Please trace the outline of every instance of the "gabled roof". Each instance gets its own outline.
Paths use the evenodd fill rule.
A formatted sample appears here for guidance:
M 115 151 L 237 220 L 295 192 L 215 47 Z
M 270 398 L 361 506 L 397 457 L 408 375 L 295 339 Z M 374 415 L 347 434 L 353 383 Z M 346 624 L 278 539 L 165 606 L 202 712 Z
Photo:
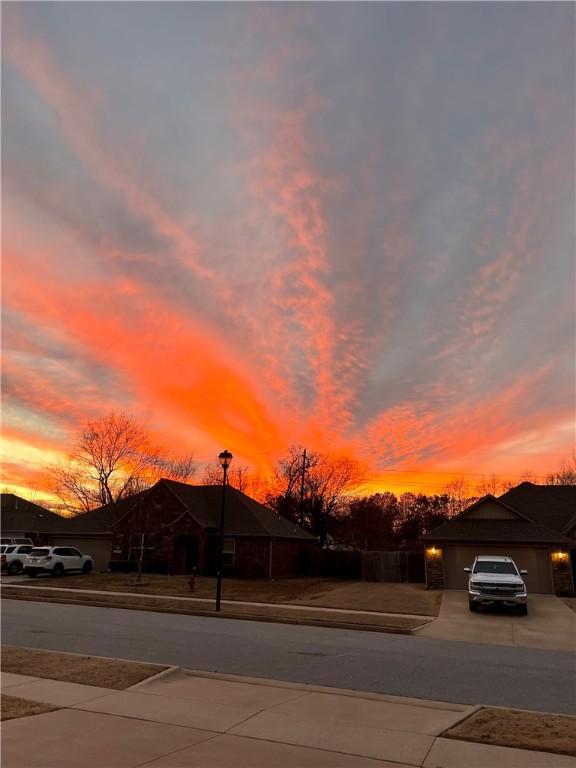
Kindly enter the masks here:
M 502 495 L 499 499 L 535 522 L 558 532 L 565 532 L 570 526 L 571 521 L 576 522 L 576 485 L 538 485 L 528 482 L 524 482 Z
M 67 519 L 43 507 L 11 493 L 2 493 L 0 499 L 0 524 L 3 531 L 19 530 L 31 532 L 50 532 L 54 530 L 63 529 L 66 525 Z
M 566 545 L 573 544 L 573 540 L 564 535 L 575 515 L 576 509 L 576 486 L 541 486 L 525 482 L 497 498 L 491 495 L 486 496 L 474 503 L 457 516 L 447 521 L 421 537 L 423 541 L 466 542 L 480 541 L 484 542 L 557 544 Z M 467 515 L 487 500 L 499 505 L 515 513 L 518 519 L 502 519 L 496 518 L 484 519 Z
M 153 488 L 126 498 L 118 502 L 98 508 L 67 521 L 66 531 L 74 532 L 93 533 L 113 530 L 115 524 L 141 502 L 160 484 L 166 486 L 183 505 L 183 509 L 194 518 L 201 528 L 218 530 L 219 526 L 222 492 L 222 486 L 195 486 L 162 478 Z M 257 536 L 315 541 L 311 534 L 235 488 L 229 486 L 226 490 L 225 533 L 230 536 Z
M 112 530 L 113 525 L 131 509 L 148 491 L 147 490 L 132 495 L 113 503 L 105 505 L 67 520 L 66 530 L 70 532 L 87 533 L 100 533 Z
M 311 534 L 235 488 L 229 486 L 226 490 L 225 533 L 230 536 L 235 535 L 301 539 L 311 541 L 315 540 Z M 195 486 L 171 480 L 161 480 L 186 507 L 201 527 L 218 529 L 219 524 L 222 494 L 222 487 L 213 485 Z
M 486 495 L 478 499 L 457 515 L 450 519 L 455 520 L 467 516 L 472 511 L 487 501 L 489 501 L 513 513 L 518 518 L 532 522 L 530 518 L 518 510 L 508 504 L 502 500 L 502 497 L 498 498 L 491 494 L 486 494 Z
M 427 534 L 421 536 L 422 540 L 432 542 L 457 542 L 462 543 L 485 542 L 510 544 L 521 543 L 570 545 L 572 541 L 563 535 L 548 528 L 526 520 L 465 518 L 461 517 L 446 521 Z

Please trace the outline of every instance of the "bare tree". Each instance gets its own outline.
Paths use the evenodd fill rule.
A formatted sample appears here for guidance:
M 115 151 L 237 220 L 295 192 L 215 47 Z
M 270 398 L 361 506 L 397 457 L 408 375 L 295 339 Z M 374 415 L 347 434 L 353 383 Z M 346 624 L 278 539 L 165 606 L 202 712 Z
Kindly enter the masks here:
M 188 479 L 195 469 L 192 456 L 170 458 L 162 448 L 152 445 L 145 428 L 125 413 L 114 411 L 104 417 L 88 422 L 78 437 L 66 463 L 51 467 L 56 493 L 60 500 L 62 509 L 72 513 L 85 512 L 97 506 L 109 504 L 149 487 L 162 476 L 177 479 Z
M 473 503 L 476 498 L 470 491 L 464 479 L 460 478 L 447 483 L 441 491 L 447 496 L 447 512 L 449 517 L 456 516 L 465 510 L 469 505 Z
M 249 475 L 250 471 L 249 467 L 245 465 L 237 466 L 231 465 L 227 472 L 227 484 L 244 493 L 249 493 L 251 481 Z M 202 479 L 203 485 L 221 485 L 223 481 L 223 470 L 219 463 L 217 462 L 206 465 Z
M 276 486 L 274 492 L 268 495 L 267 502 L 281 514 L 293 520 L 318 536 L 323 546 L 331 524 L 337 519 L 344 498 L 355 488 L 359 486 L 364 478 L 358 463 L 347 457 L 308 451 L 304 457 L 304 449 L 299 446 L 292 446 L 287 455 L 278 462 L 276 469 Z
M 556 485 L 576 485 L 576 450 L 570 460 L 564 460 L 560 468 L 546 477 L 547 484 Z
M 476 486 L 477 495 L 481 497 L 489 494 L 495 496 L 501 494 L 510 489 L 513 485 L 510 481 L 506 481 L 494 474 L 482 477 Z

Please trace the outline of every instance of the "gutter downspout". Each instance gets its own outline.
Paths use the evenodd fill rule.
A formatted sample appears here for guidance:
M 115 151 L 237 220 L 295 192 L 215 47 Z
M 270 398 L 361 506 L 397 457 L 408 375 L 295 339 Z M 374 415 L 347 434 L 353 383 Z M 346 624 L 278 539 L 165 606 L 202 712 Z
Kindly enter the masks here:
M 272 579 L 272 555 L 274 538 L 270 538 L 269 557 L 269 578 Z

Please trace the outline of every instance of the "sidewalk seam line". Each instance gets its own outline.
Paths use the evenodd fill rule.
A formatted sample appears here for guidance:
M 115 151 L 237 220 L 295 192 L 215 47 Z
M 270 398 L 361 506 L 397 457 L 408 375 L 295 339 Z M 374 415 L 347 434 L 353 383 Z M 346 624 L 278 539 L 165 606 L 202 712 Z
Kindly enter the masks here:
M 206 743 L 222 735 L 221 733 L 215 732 L 210 732 L 213 734 L 207 738 L 193 744 L 187 746 L 181 747 L 177 749 L 162 755 L 153 758 L 137 765 L 133 768 L 145 768 L 143 767 L 158 760 L 164 759 L 168 757 L 176 754 L 185 750 L 194 748 L 198 745 Z M 167 725 L 164 723 L 159 723 L 162 725 Z M 198 730 L 203 730 L 201 729 L 195 729 Z
M 330 749 L 323 747 L 305 745 L 292 742 L 281 741 L 254 736 L 250 736 L 243 734 L 226 733 L 220 735 L 229 735 L 235 738 L 248 739 L 270 743 L 279 744 L 313 750 L 322 751 L 331 754 L 339 754 L 347 756 L 379 761 L 385 763 L 394 763 L 402 766 L 409 765 L 418 768 L 418 764 L 414 763 L 407 764 L 405 761 L 400 761 L 389 758 L 374 757 L 369 755 L 347 752 L 343 752 L 340 750 Z M 427 736 L 427 734 L 418 734 L 420 735 Z M 431 737 L 435 742 L 435 737 Z

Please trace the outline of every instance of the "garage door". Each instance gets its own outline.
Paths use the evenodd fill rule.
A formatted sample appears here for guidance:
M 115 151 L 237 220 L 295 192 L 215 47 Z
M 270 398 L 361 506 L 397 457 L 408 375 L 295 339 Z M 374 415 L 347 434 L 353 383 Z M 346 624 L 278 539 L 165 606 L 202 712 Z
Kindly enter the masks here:
M 528 591 L 535 593 L 553 593 L 550 554 L 547 548 L 528 547 L 462 546 L 445 546 L 443 554 L 445 581 L 445 589 L 466 589 L 468 576 L 463 570 L 466 567 L 471 567 L 477 555 L 498 555 L 511 556 L 519 569 L 525 569 L 529 572 L 525 578 Z
M 53 546 L 63 546 L 74 547 L 78 549 L 84 554 L 88 554 L 92 556 L 94 563 L 94 570 L 98 572 L 104 572 L 108 570 L 111 557 L 112 544 L 110 540 L 95 539 L 68 537 L 62 537 L 54 536 L 51 542 Z

